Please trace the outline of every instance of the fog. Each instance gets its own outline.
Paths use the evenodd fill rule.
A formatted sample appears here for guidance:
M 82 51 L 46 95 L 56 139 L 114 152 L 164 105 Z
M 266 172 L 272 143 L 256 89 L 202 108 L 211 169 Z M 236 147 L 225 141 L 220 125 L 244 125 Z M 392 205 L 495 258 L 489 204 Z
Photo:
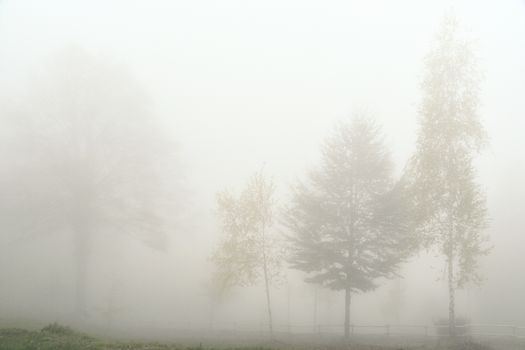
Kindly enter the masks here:
M 453 12 L 465 34 L 472 41 L 482 74 L 479 114 L 489 140 L 474 161 L 476 180 L 486 197 L 490 253 L 479 258 L 480 285 L 468 284 L 456 291 L 456 316 L 478 323 L 525 326 L 525 245 L 522 201 L 525 196 L 525 118 L 525 4 L 524 0 L 486 1 L 216 1 L 50 1 L 4 0 L 0 2 L 0 258 L 0 326 L 37 326 L 55 321 L 81 328 L 144 334 L 185 329 L 200 331 L 242 329 L 257 331 L 267 329 L 268 319 L 264 280 L 249 286 L 234 286 L 216 299 L 213 283 L 213 255 L 224 236 L 216 195 L 226 189 L 238 195 L 255 172 L 273 178 L 276 217 L 271 230 L 281 239 L 291 234 L 280 216 L 291 204 L 294 186 L 322 163 L 322 146 L 340 121 L 350 123 L 359 115 L 369 116 L 380 126 L 393 163 L 393 178 L 399 179 L 416 148 L 426 58 L 444 16 Z M 436 250 L 419 249 L 399 265 L 398 278 L 379 278 L 377 290 L 352 294 L 350 323 L 358 325 L 410 324 L 427 325 L 448 317 L 447 263 Z M 274 330 L 316 331 L 318 325 L 343 330 L 345 293 L 303 281 L 306 275 L 285 261 L 279 278 L 270 285 Z

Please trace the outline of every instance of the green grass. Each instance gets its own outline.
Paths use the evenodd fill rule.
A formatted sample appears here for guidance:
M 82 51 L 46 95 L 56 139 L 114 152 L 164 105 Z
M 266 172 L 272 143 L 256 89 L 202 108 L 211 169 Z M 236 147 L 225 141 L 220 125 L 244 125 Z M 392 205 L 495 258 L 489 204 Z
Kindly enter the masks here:
M 0 329 L 0 350 L 176 350 L 213 350 L 200 347 L 189 347 L 173 344 L 130 342 L 123 342 L 107 341 L 99 339 L 80 333 L 76 332 L 70 328 L 55 323 L 46 326 L 39 331 L 33 331 L 16 328 L 12 328 Z M 220 349 L 223 350 L 270 350 L 257 347 L 239 348 L 233 349 Z
M 32 331 L 20 329 L 0 329 L 0 350 L 107 350 L 134 350 L 145 349 L 152 350 L 159 349 L 167 350 L 174 349 L 181 350 L 181 348 L 174 345 L 149 343 L 109 342 L 101 340 L 76 332 L 69 328 L 54 323 L 45 327 L 40 331 Z
M 402 350 L 398 347 L 382 347 L 359 344 L 332 346 L 318 346 L 308 345 L 274 344 L 268 347 L 257 346 L 218 348 L 187 347 L 179 344 L 169 344 L 137 342 L 118 342 L 98 339 L 75 331 L 70 328 L 55 323 L 46 326 L 39 331 L 34 331 L 15 328 L 0 329 L 0 350 L 176 350 L 229 350 L 315 350 L 319 349 L 336 350 Z M 430 350 L 490 350 L 490 348 L 469 342 L 464 343 L 448 344 L 444 343 L 439 344 Z M 407 348 L 411 350 L 429 350 L 430 348 L 424 346 Z
M 53 330 L 31 331 L 19 329 L 2 329 L 0 332 L 0 349 L 4 350 L 48 350 L 55 349 L 60 350 L 101 349 L 105 349 L 103 345 L 90 337 L 72 332 L 70 334 L 56 333 Z

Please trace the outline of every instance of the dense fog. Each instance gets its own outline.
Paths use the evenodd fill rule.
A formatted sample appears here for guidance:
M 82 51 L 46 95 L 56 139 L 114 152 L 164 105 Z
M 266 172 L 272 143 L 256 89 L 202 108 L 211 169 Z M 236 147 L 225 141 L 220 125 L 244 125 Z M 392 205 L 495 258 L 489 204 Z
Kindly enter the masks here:
M 321 194 L 300 187 L 328 188 L 322 170 L 339 156 L 332 152 L 345 128 L 357 127 L 353 140 L 373 132 L 358 121 L 371 120 L 389 160 L 381 158 L 369 173 L 357 175 L 367 179 L 385 195 L 378 205 L 384 214 L 379 231 L 411 236 L 380 261 L 393 269 L 376 268 L 375 288 L 352 289 L 349 322 L 355 325 L 431 325 L 450 316 L 446 258 L 431 244 L 416 244 L 419 229 L 397 221 L 399 215 L 416 216 L 397 204 L 397 182 L 402 183 L 418 150 L 426 103 L 429 99 L 428 61 L 446 18 L 455 18 L 462 35 L 470 41 L 479 71 L 479 84 L 472 88 L 480 99 L 472 103 L 486 134 L 479 151 L 472 152 L 472 179 L 486 202 L 486 221 L 477 223 L 486 253 L 474 262 L 481 281 L 469 281 L 455 291 L 455 316 L 473 323 L 525 326 L 524 222 L 525 131 L 525 4 L 524 0 L 486 1 L 203 1 L 58 1 L 0 0 L 0 326 L 24 325 L 35 326 L 54 322 L 106 332 L 142 333 L 179 330 L 211 331 L 232 330 L 268 331 L 268 294 L 274 332 L 342 331 L 345 318 L 345 290 L 336 283 L 308 283 L 303 251 L 293 258 L 294 228 L 327 228 L 313 219 L 326 205 L 313 209 L 302 202 Z M 251 206 L 250 185 L 273 193 L 258 219 L 273 238 L 251 248 L 277 269 L 265 289 L 266 268 L 242 279 L 241 270 L 258 263 L 238 252 L 244 265 L 231 268 L 239 277 L 217 279 L 218 266 L 229 262 L 219 251 L 231 227 L 257 224 L 242 221 L 243 202 Z

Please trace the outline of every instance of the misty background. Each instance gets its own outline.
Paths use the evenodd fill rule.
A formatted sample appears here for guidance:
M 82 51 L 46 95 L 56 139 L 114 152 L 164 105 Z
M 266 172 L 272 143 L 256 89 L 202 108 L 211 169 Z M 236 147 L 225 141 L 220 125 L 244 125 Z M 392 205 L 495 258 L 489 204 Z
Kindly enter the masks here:
M 126 91 L 117 98 L 130 105 L 126 118 L 136 112 L 154 118 L 161 133 L 150 138 L 164 142 L 158 147 L 166 153 L 156 174 L 143 177 L 163 184 L 161 190 L 174 190 L 176 201 L 163 209 L 168 213 L 165 241 L 144 243 L 144 237 L 97 234 L 90 256 L 86 297 L 89 320 L 95 323 L 141 327 L 210 327 L 231 327 L 233 323 L 264 327 L 266 316 L 262 287 L 237 288 L 215 307 L 210 298 L 210 255 L 221 235 L 215 211 L 215 194 L 224 188 L 238 189 L 253 172 L 262 168 L 274 177 L 280 205 L 289 200 L 289 187 L 318 162 L 322 142 L 338 120 L 350 120 L 355 111 L 367 111 L 383 128 L 399 174 L 414 148 L 423 61 L 444 14 L 452 8 L 461 24 L 474 39 L 484 77 L 481 90 L 481 114 L 491 142 L 478 159 L 479 181 L 487 195 L 492 253 L 480 261 L 484 283 L 458 292 L 458 315 L 480 323 L 525 324 L 525 303 L 523 199 L 525 195 L 525 142 L 523 137 L 525 109 L 525 2 L 521 0 L 496 1 L 263 1 L 24 1 L 0 0 L 0 119 L 22 120 L 27 111 L 43 110 L 51 97 L 38 102 L 30 96 L 35 91 L 50 91 L 63 65 L 63 56 L 88 57 L 105 72 L 93 83 L 102 88 L 115 82 Z M 63 231 L 35 232 L 22 237 L 2 229 L 0 236 L 0 320 L 68 321 L 74 309 L 74 269 L 71 237 Z M 422 252 L 401 268 L 402 278 L 387 282 L 373 292 L 354 297 L 351 318 L 355 324 L 426 323 L 445 316 L 447 299 L 443 260 Z M 342 294 L 303 283 L 301 273 L 289 270 L 281 283 L 272 289 L 275 325 L 342 324 Z M 2 181 L 11 176 L 9 153 L 19 134 L 1 126 Z M 130 151 L 141 143 L 135 138 L 129 142 Z M 35 172 L 29 179 L 43 179 L 45 175 Z M 30 122 L 20 130 L 29 130 L 37 124 Z M 34 147 L 35 164 L 42 161 Z M 122 135 L 135 135 L 132 127 Z M 133 124 L 124 118 L 120 125 Z

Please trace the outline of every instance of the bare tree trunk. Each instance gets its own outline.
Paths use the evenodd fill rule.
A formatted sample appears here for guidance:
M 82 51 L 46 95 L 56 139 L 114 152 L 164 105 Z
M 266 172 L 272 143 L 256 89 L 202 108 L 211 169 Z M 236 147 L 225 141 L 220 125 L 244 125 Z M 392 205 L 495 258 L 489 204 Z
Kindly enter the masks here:
M 291 313 L 290 311 L 291 307 L 290 303 L 291 295 L 289 280 L 287 278 L 287 325 L 288 333 L 290 336 L 291 325 L 290 320 L 291 322 Z
M 350 334 L 350 313 L 351 295 L 351 291 L 349 287 L 348 286 L 345 290 L 345 315 L 344 330 L 345 340 L 349 340 Z
M 273 324 L 271 306 L 270 290 L 269 285 L 269 281 L 267 267 L 266 260 L 265 258 L 264 265 L 264 269 L 265 287 L 267 303 L 268 318 L 269 322 L 269 327 L 270 335 L 273 339 Z
M 454 279 L 453 281 L 454 273 L 453 256 L 452 249 L 450 249 L 448 260 L 448 281 L 449 303 L 449 335 L 454 338 L 456 335 L 455 308 L 455 296 Z
M 210 304 L 210 313 L 209 326 L 209 330 L 212 331 L 214 330 L 214 326 L 215 310 L 215 301 L 213 296 L 212 296 Z
M 313 316 L 314 330 L 314 332 L 316 328 L 318 323 L 318 301 L 318 289 L 319 291 L 318 285 L 314 285 L 314 311 Z
M 263 219 L 262 224 L 262 247 L 263 267 L 265 287 L 266 296 L 267 302 L 268 321 L 270 336 L 273 340 L 273 324 L 271 306 L 270 288 L 269 283 L 270 283 L 269 279 L 268 266 L 267 247 L 266 236 L 266 221 L 267 220 Z
M 75 231 L 74 243 L 75 247 L 76 272 L 75 279 L 75 316 L 78 321 L 83 321 L 87 315 L 86 305 L 87 275 L 87 268 L 90 250 L 90 231 L 84 226 L 78 226 Z

